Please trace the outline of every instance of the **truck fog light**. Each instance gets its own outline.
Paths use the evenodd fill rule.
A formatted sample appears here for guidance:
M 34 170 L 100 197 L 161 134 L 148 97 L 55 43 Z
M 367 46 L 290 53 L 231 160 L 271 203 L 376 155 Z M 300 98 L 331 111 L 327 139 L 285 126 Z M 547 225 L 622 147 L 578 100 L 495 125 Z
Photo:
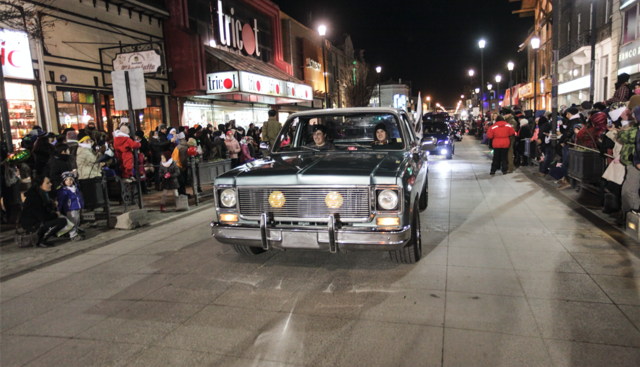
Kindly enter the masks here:
M 377 225 L 380 226 L 399 226 L 400 222 L 398 217 L 378 217 L 377 220 Z
M 284 195 L 281 191 L 273 191 L 269 196 L 268 201 L 271 207 L 275 208 L 279 208 L 283 207 L 286 201 L 286 199 Z
M 343 198 L 341 194 L 339 192 L 335 191 L 331 191 L 326 195 L 325 199 L 325 203 L 327 207 L 333 209 L 337 209 L 341 207 L 343 203 Z
M 221 214 L 220 215 L 220 221 L 223 222 L 236 222 L 238 221 L 238 217 L 237 214 L 229 214 L 223 213 Z

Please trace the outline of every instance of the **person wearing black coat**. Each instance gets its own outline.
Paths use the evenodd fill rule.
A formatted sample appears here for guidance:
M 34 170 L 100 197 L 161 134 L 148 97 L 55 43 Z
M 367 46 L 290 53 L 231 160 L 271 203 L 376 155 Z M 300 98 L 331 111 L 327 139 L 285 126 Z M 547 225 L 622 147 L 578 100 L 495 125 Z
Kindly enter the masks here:
M 56 144 L 54 153 L 47 166 L 45 169 L 44 175 L 50 179 L 53 186 L 52 193 L 55 194 L 56 190 L 62 183 L 62 173 L 74 170 L 71 165 L 69 153 L 69 149 L 68 145 L 64 144 Z
M 143 154 L 146 159 L 150 162 L 152 161 L 151 156 L 151 148 L 149 142 L 144 135 L 144 131 L 140 130 L 137 130 L 135 134 L 136 136 L 140 138 L 140 140 L 138 141 L 141 145 L 139 152 Z
M 34 158 L 35 163 L 34 168 L 36 172 L 36 175 L 43 175 L 48 164 L 55 151 L 53 145 L 51 145 L 48 138 L 42 138 L 37 140 L 32 151 Z
M 154 166 L 155 170 L 158 170 L 161 162 L 161 158 L 164 152 L 172 152 L 172 143 L 168 140 L 167 135 L 167 130 L 165 125 L 160 125 L 157 132 L 156 131 L 156 136 L 152 137 L 150 142 L 152 153 L 152 162 Z M 157 173 L 155 176 L 155 187 L 156 191 L 161 191 L 160 182 L 160 177 Z
M 42 176 L 38 176 L 34 178 L 32 187 L 25 192 L 25 199 L 20 217 L 20 223 L 27 233 L 38 233 L 38 242 L 36 246 L 45 248 L 54 246 L 46 241 L 67 225 L 67 219 L 60 217 L 56 209 L 55 203 L 51 200 L 52 184 L 48 177 Z

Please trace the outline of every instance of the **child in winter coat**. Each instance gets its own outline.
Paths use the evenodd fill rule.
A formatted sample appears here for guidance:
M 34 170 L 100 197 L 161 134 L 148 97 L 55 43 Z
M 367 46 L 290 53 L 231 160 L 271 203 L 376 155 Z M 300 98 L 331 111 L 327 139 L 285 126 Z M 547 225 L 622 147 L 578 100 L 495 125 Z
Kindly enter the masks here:
M 171 158 L 171 152 L 164 152 L 161 158 L 161 166 L 160 164 L 159 174 L 162 180 L 162 188 L 163 190 L 161 202 L 161 212 L 165 212 L 166 197 L 169 192 L 175 197 L 176 205 L 179 196 L 178 191 L 179 185 L 178 178 L 181 174 L 181 172 L 175 161 Z
M 126 181 L 131 181 L 131 177 L 133 176 L 134 162 L 133 149 L 139 149 L 142 145 L 138 142 L 134 141 L 129 137 L 130 131 L 126 125 L 122 125 L 119 130 L 114 132 L 114 145 L 116 152 L 117 159 L 120 164 L 122 178 Z
M 74 224 L 74 228 L 69 232 L 70 236 L 73 241 L 81 241 L 85 238 L 78 233 L 81 217 L 81 211 L 84 207 L 83 199 L 75 181 L 74 172 L 67 171 L 62 174 L 62 184 L 61 188 L 57 190 L 57 199 L 59 212 L 64 215 Z

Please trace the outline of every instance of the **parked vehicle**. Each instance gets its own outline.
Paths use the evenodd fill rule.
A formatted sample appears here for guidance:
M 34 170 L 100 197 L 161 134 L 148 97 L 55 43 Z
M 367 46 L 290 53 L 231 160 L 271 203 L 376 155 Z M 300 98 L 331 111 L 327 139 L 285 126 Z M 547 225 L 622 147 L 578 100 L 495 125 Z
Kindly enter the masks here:
M 414 263 L 421 259 L 422 253 L 419 212 L 428 206 L 428 162 L 406 112 L 389 108 L 346 108 L 341 109 L 305 111 L 291 115 L 282 127 L 282 131 L 294 131 L 289 145 L 281 146 L 282 132 L 266 159 L 250 162 L 220 176 L 215 180 L 214 189 L 216 205 L 215 218 L 211 224 L 213 237 L 221 243 L 232 245 L 237 252 L 253 256 L 272 249 L 307 249 L 337 252 L 362 250 L 389 251 L 392 259 L 401 263 Z

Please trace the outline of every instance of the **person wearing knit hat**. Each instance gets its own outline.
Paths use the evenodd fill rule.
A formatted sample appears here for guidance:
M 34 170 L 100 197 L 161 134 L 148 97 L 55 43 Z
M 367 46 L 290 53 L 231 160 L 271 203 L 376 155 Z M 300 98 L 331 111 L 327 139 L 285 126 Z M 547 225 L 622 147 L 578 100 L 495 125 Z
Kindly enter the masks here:
M 101 167 L 97 156 L 92 147 L 92 141 L 89 136 L 85 136 L 79 141 L 78 145 L 76 162 L 77 164 L 77 175 L 78 179 L 88 179 L 102 176 L 101 175 Z
M 193 138 L 189 138 L 187 144 L 190 147 L 197 147 L 197 143 L 195 139 Z
M 181 177 L 178 181 L 180 185 L 178 191 L 180 195 L 185 195 L 191 197 L 186 192 L 186 185 L 185 185 L 188 180 L 187 173 L 187 169 L 189 162 L 188 149 L 189 147 L 185 138 L 185 134 L 181 132 L 176 135 L 178 144 L 173 151 L 172 156 L 173 160 L 181 171 Z
M 78 188 L 77 185 L 74 172 L 62 172 L 62 183 L 61 188 L 56 191 L 58 210 L 61 214 L 66 216 L 67 218 L 74 226 L 69 232 L 72 241 L 81 241 L 85 238 L 78 234 L 81 216 L 81 212 L 84 208 L 84 204 L 81 193 Z
M 161 212 L 165 212 L 166 198 L 167 194 L 171 194 L 175 197 L 176 205 L 179 197 L 179 193 L 178 191 L 181 185 L 179 181 L 182 174 L 179 168 L 172 158 L 170 152 L 164 152 L 161 157 L 161 161 L 158 173 L 162 180 L 162 189 L 163 191 L 161 199 Z
M 139 149 L 142 145 L 130 138 L 130 130 L 126 125 L 122 125 L 119 130 L 114 131 L 114 147 L 116 151 L 117 159 L 120 165 L 121 175 L 125 181 L 130 182 L 133 176 L 134 162 L 133 149 Z
M 519 121 L 520 127 L 516 139 L 516 146 L 517 156 L 516 154 L 515 159 L 514 165 L 519 166 L 517 167 L 529 165 L 529 161 L 527 156 L 525 156 L 525 152 L 526 144 L 529 144 L 529 140 L 524 139 L 531 139 L 532 135 L 532 129 L 529 125 L 529 120 L 525 118 L 521 118 Z

